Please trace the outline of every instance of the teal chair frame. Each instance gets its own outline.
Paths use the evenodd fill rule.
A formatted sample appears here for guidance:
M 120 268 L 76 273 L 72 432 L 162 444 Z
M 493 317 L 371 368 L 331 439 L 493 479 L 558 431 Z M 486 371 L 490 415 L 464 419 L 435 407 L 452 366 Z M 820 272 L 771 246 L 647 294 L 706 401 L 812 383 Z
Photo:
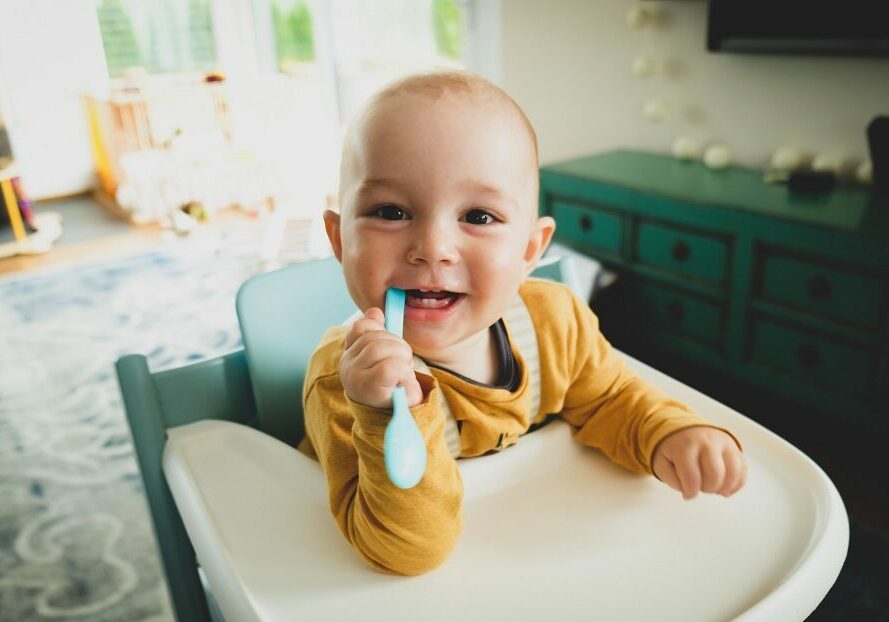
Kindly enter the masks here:
M 203 622 L 212 620 L 206 592 L 199 576 L 197 559 L 163 474 L 162 459 L 168 429 L 206 419 L 226 420 L 254 427 L 294 447 L 303 436 L 302 384 L 308 360 L 325 329 L 346 319 L 355 309 L 344 282 L 339 264 L 333 258 L 296 264 L 248 279 L 240 288 L 235 302 L 245 348 L 221 356 L 174 369 L 151 372 L 146 357 L 140 354 L 123 355 L 115 365 L 174 613 L 180 622 Z M 533 276 L 571 283 L 570 261 L 560 258 L 540 265 Z

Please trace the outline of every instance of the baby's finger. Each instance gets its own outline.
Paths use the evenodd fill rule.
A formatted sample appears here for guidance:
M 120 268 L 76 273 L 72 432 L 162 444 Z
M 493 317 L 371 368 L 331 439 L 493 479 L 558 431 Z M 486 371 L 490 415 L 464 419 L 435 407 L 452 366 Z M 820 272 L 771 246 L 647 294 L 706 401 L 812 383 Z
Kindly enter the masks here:
M 658 477 L 666 484 L 677 491 L 682 491 L 680 480 L 676 472 L 675 467 L 671 461 L 661 455 L 655 458 L 653 470 Z
M 409 378 L 404 381 L 403 385 L 405 388 L 409 406 L 412 407 L 421 403 L 423 399 L 424 395 L 422 388 L 416 377 L 416 373 L 412 373 Z
M 724 484 L 726 468 L 723 456 L 717 449 L 710 445 L 705 445 L 700 452 L 698 461 L 701 474 L 701 490 L 706 493 L 720 492 Z
M 382 391 L 388 395 L 397 385 L 405 386 L 416 381 L 415 373 L 412 364 L 402 359 L 389 357 L 381 360 L 368 370 L 368 376 L 373 386 Z
M 353 364 L 359 369 L 369 369 L 382 360 L 390 358 L 411 364 L 413 359 L 410 346 L 402 339 L 394 335 L 387 333 L 374 332 L 362 336 L 353 344 L 354 353 Z
M 674 465 L 680 481 L 682 494 L 684 499 L 689 500 L 695 497 L 700 490 L 701 484 L 701 476 L 696 453 L 689 452 L 681 454 L 678 459 L 674 460 Z
M 344 345 L 345 349 L 349 349 L 354 342 L 360 337 L 368 332 L 379 331 L 384 331 L 385 329 L 383 312 L 379 308 L 373 307 L 367 310 L 364 315 L 353 323 L 347 332 Z
M 345 349 L 340 362 L 341 374 L 343 369 L 349 369 L 358 370 L 370 366 L 365 351 L 369 347 L 378 342 L 389 342 L 400 344 L 403 340 L 394 335 L 381 331 L 370 331 L 361 335 L 351 343 L 349 347 Z
M 741 453 L 733 448 L 728 448 L 723 453 L 726 469 L 726 475 L 724 483 L 719 493 L 727 497 L 732 495 L 740 489 L 746 481 L 747 469 L 746 463 Z
M 371 307 L 367 309 L 364 315 L 365 318 L 378 322 L 381 324 L 385 322 L 384 313 L 380 308 L 376 307 Z

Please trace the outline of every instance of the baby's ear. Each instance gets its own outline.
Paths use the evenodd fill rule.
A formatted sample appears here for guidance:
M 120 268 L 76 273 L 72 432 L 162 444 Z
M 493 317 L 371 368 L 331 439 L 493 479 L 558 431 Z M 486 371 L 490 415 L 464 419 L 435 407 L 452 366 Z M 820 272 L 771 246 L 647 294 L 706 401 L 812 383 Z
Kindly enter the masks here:
M 335 256 L 340 263 L 342 263 L 342 246 L 340 220 L 340 214 L 329 209 L 323 212 L 323 218 L 326 232 Z
M 537 219 L 533 225 L 527 246 L 523 257 L 525 264 L 525 278 L 535 269 L 540 258 L 548 247 L 554 233 L 556 225 L 554 219 L 548 216 L 544 216 Z

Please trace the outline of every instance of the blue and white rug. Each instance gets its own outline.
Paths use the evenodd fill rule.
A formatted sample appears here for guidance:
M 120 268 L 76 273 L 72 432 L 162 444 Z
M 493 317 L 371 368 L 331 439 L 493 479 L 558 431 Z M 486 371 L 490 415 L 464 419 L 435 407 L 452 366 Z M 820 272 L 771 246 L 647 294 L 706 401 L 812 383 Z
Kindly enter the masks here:
M 70 619 L 111 622 L 172 620 L 138 469 L 135 461 L 113 364 L 123 353 L 146 353 L 152 369 L 177 366 L 240 347 L 233 299 L 240 283 L 260 269 L 252 252 L 184 247 L 175 250 L 118 260 L 110 263 L 28 278 L 0 280 L 0 620 L 24 621 Z

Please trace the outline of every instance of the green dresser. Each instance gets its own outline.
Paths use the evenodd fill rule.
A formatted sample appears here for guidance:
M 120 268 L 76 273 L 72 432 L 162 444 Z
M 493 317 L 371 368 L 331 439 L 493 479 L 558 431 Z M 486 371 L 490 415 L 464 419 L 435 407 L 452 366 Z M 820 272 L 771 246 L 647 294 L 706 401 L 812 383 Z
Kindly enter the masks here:
M 665 155 L 617 151 L 544 166 L 541 170 L 540 210 L 557 220 L 556 240 L 601 261 L 619 276 L 616 286 L 593 303 L 607 337 L 617 346 L 640 359 L 655 361 L 669 373 L 670 362 L 704 370 L 732 384 L 783 398 L 835 418 L 884 432 L 889 422 L 889 200 L 876 198 L 865 188 L 842 186 L 825 196 L 792 195 L 785 186 L 763 183 L 761 172 L 740 168 L 712 171 L 697 162 L 683 162 Z

